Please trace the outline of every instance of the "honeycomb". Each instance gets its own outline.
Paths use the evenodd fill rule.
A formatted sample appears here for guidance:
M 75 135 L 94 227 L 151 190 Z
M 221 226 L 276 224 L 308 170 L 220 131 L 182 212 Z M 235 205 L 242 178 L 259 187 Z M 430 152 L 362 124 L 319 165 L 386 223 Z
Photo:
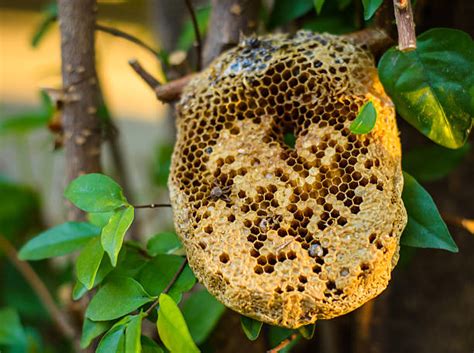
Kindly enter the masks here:
M 280 34 L 245 39 L 239 46 L 223 54 L 187 86 L 177 107 L 177 141 L 173 155 L 169 185 L 176 229 L 186 248 L 189 262 L 200 282 L 225 305 L 242 314 L 270 324 L 293 328 L 342 315 L 355 309 L 385 289 L 398 259 L 399 239 L 406 222 L 406 213 L 401 200 L 402 183 L 400 144 L 393 105 L 380 84 L 372 55 L 364 48 L 344 37 L 300 31 L 295 34 Z M 349 128 L 363 104 L 371 100 L 379 114 L 374 129 L 366 135 L 354 135 Z

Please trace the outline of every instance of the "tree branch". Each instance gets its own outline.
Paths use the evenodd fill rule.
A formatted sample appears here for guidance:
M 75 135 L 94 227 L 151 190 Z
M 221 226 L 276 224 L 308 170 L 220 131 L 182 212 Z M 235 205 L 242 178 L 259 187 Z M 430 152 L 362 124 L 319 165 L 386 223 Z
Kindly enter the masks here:
M 442 213 L 442 217 L 445 221 L 447 223 L 464 229 L 470 233 L 474 235 L 474 219 L 469 219 L 445 213 Z
M 191 17 L 195 35 L 196 41 L 196 50 L 197 60 L 196 71 L 200 71 L 202 66 L 202 41 L 196 16 L 194 9 L 192 5 L 191 0 L 185 0 L 185 2 Z
M 394 43 L 386 31 L 380 28 L 367 28 L 362 30 L 345 35 L 345 37 L 351 40 L 360 45 L 364 45 L 368 47 L 369 51 L 376 57 L 380 55 Z
M 19 272 L 22 274 L 26 281 L 34 291 L 56 325 L 62 335 L 66 338 L 74 342 L 76 341 L 79 336 L 79 331 L 71 324 L 67 315 L 59 309 L 43 281 L 39 277 L 30 265 L 26 262 L 19 260 L 16 249 L 13 246 L 4 236 L 0 235 L 0 248 Z
M 140 46 L 151 53 L 158 58 L 163 61 L 164 56 L 162 52 L 156 50 L 138 38 L 130 34 L 118 29 L 100 24 L 95 24 L 95 28 L 99 31 L 110 34 L 117 37 L 122 38 Z
M 394 10 L 398 33 L 398 49 L 403 52 L 410 51 L 416 49 L 416 37 L 415 26 L 412 9 L 411 0 L 393 0 L 394 6 Z
M 61 38 L 62 77 L 65 94 L 69 98 L 64 101 L 63 114 L 64 140 L 66 167 L 66 179 L 68 183 L 83 173 L 101 172 L 101 125 L 97 115 L 100 95 L 97 83 L 97 77 L 95 67 L 95 43 L 94 39 L 97 5 L 95 0 L 58 0 L 58 10 Z M 73 220 L 83 220 L 85 216 L 83 212 L 69 204 L 69 212 L 68 219 Z
M 186 266 L 187 262 L 187 258 L 185 258 L 177 271 L 174 275 L 173 277 L 166 287 L 162 292 L 162 293 L 167 294 L 171 288 L 176 282 L 181 274 L 184 270 Z M 148 316 L 159 303 L 159 298 L 145 311 L 145 316 Z

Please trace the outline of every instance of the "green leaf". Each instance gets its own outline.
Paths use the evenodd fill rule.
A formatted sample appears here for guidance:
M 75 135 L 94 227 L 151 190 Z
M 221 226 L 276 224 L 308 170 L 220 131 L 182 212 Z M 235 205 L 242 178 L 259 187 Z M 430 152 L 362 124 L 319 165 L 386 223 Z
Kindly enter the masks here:
M 195 343 L 199 345 L 206 340 L 218 322 L 225 310 L 224 305 L 219 302 L 205 290 L 201 290 L 192 293 L 188 300 L 185 301 L 182 308 L 182 312 L 189 329 L 191 335 Z
M 95 282 L 96 275 L 104 255 L 104 251 L 101 245 L 99 236 L 89 241 L 89 242 L 81 252 L 76 261 L 76 275 L 79 281 L 84 284 L 89 291 L 93 286 Z
M 107 332 L 101 340 L 95 353 L 125 353 L 125 325 L 115 325 L 111 330 Z
M 112 274 L 114 276 L 136 277 L 139 272 L 146 266 L 149 261 L 143 254 L 143 250 L 142 250 L 129 246 L 129 242 L 127 242 L 121 251 L 118 258 L 117 265 L 114 270 Z
M 109 212 L 95 213 L 97 212 L 87 214 L 87 218 L 88 222 L 100 228 L 102 228 L 107 225 L 114 212 L 112 211 L 113 212 Z
M 458 166 L 468 154 L 471 148 L 470 144 L 466 143 L 464 146 L 456 150 L 447 149 L 437 145 L 433 145 L 426 147 L 422 147 L 414 149 L 403 154 L 402 164 L 405 171 L 406 171 L 416 179 L 423 182 L 428 182 L 438 180 L 446 176 Z
M 268 23 L 268 27 L 271 29 L 285 24 L 297 18 L 302 16 L 308 12 L 312 9 L 314 5 L 313 0 L 277 0 L 274 4 Z
M 154 299 L 143 289 L 142 285 L 132 278 L 126 277 L 114 277 L 102 287 L 98 291 L 91 301 L 86 311 L 86 317 L 94 321 L 104 321 L 116 319 L 133 311 Z
M 108 258 L 103 256 L 100 263 L 99 267 L 95 275 L 94 282 L 92 288 L 98 286 L 104 279 L 113 269 Z M 89 289 L 80 281 L 76 281 L 75 285 L 73 289 L 73 299 L 76 300 L 80 299 Z M 88 277 L 84 274 L 83 280 L 86 281 Z M 76 274 L 77 272 L 77 262 L 76 264 Z
M 313 0 L 314 6 L 318 15 L 320 14 L 325 1 L 326 0 Z
M 37 260 L 65 255 L 80 248 L 94 237 L 98 236 L 101 233 L 99 228 L 88 223 L 82 222 L 68 222 L 51 228 L 33 238 L 22 247 L 19 253 L 20 260 Z
M 181 243 L 179 239 L 176 234 L 177 233 L 171 232 L 161 232 L 149 239 L 147 245 L 147 251 L 151 256 L 155 256 L 161 254 L 173 254 L 180 253 L 183 248 Z
M 449 148 L 459 148 L 464 144 L 470 131 L 474 114 L 474 74 L 474 44 L 469 35 L 459 30 L 438 28 L 430 30 L 420 35 L 417 41 L 417 49 L 409 52 L 401 52 L 394 48 L 389 49 L 383 56 L 378 65 L 380 78 L 386 91 L 391 97 L 400 115 L 422 133 L 435 142 Z
M 55 22 L 57 18 L 58 10 L 56 3 L 52 3 L 45 8 L 43 12 L 43 18 L 41 22 L 35 30 L 31 42 L 32 47 L 37 47 Z
M 372 102 L 369 101 L 363 105 L 359 111 L 357 116 L 355 120 L 351 123 L 350 127 L 350 131 L 355 134 L 366 134 L 370 132 L 374 128 L 376 121 L 377 116 L 377 112 Z
M 102 174 L 93 173 L 80 176 L 70 183 L 65 192 L 65 197 L 80 209 L 89 212 L 106 212 L 115 210 L 120 207 L 127 205 L 127 202 L 123 195 L 121 187 L 111 178 Z
M 164 352 L 162 348 L 153 340 L 146 336 L 141 336 L 142 352 L 143 353 L 162 353 Z
M 298 329 L 302 337 L 308 340 L 312 339 L 314 335 L 315 329 L 315 324 L 311 324 L 309 325 L 303 326 Z
M 366 21 L 370 19 L 375 13 L 380 6 L 382 5 L 383 1 L 384 0 L 362 0 L 363 5 L 364 9 L 364 18 Z
M 142 350 L 141 341 L 142 318 L 145 316 L 141 313 L 130 317 L 130 320 L 126 327 L 125 344 L 125 353 L 141 353 Z
M 159 309 L 157 325 L 159 335 L 165 346 L 169 349 L 171 353 L 187 353 L 200 352 L 199 350 L 193 341 L 184 319 L 178 307 L 173 299 L 169 295 L 162 293 L 159 298 Z
M 401 244 L 414 247 L 443 249 L 452 252 L 458 252 L 458 248 L 451 236 L 446 225 L 441 217 L 433 200 L 426 190 L 409 174 L 404 172 L 404 187 L 402 196 L 404 204 L 408 214 L 408 222 L 401 238 Z
M 85 349 L 91 344 L 94 339 L 108 330 L 112 327 L 112 322 L 108 321 L 102 321 L 96 322 L 92 321 L 87 318 L 85 318 L 83 323 L 82 332 L 80 343 L 81 348 Z
M 260 333 L 263 323 L 261 322 L 245 316 L 241 316 L 241 326 L 245 334 L 249 340 L 253 341 L 257 339 Z
M 25 332 L 22 325 L 21 326 L 20 318 L 17 311 L 14 308 L 6 308 L 0 309 L 0 345 L 26 345 L 26 337 Z
M 193 24 L 190 18 L 184 24 L 178 39 L 177 48 L 183 51 L 188 51 L 192 46 L 195 39 L 195 33 Z M 202 37 L 206 34 L 211 10 L 211 6 L 204 6 L 206 7 L 201 7 L 196 10 L 196 17 L 198 24 L 199 31 Z
M 142 284 L 146 291 L 152 295 L 159 295 L 168 285 L 171 281 L 181 265 L 183 261 L 182 257 L 171 255 L 158 255 L 147 264 L 142 270 L 137 277 L 137 280 Z M 196 280 L 188 264 L 183 271 L 170 289 L 168 293 L 175 301 L 179 302 L 182 293 L 190 290 L 195 285 Z
M 114 213 L 110 219 L 108 224 L 102 229 L 101 237 L 101 241 L 103 249 L 107 252 L 110 258 L 111 262 L 114 267 L 116 266 L 117 262 L 118 255 L 122 246 L 123 241 L 125 234 L 129 228 L 133 221 L 134 217 L 134 208 L 130 206 L 126 207 L 126 208 L 119 210 Z
M 345 9 L 346 7 L 350 5 L 352 0 L 340 0 L 336 1 L 338 2 L 338 9 L 341 10 Z

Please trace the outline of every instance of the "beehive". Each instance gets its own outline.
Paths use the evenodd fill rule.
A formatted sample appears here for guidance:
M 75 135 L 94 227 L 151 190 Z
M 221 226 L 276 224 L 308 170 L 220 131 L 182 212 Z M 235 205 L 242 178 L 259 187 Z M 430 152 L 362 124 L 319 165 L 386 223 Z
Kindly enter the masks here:
M 177 141 L 173 156 L 169 186 L 176 228 L 186 248 L 189 262 L 200 282 L 225 305 L 243 314 L 270 324 L 294 328 L 347 313 L 373 298 L 386 288 L 398 256 L 400 235 L 406 223 L 406 213 L 401 200 L 402 183 L 400 144 L 393 105 L 380 84 L 371 54 L 363 48 L 342 37 L 301 31 L 293 35 L 280 34 L 248 39 L 218 58 L 188 85 L 177 108 Z M 366 135 L 354 135 L 349 128 L 362 105 L 371 99 L 379 114 L 374 129 Z M 296 137 L 296 144 L 286 143 L 285 136 Z

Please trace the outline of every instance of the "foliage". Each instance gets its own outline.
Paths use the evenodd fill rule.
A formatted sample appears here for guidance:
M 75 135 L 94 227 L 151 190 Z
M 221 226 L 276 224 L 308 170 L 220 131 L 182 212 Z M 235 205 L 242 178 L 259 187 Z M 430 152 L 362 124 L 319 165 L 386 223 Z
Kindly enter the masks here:
M 377 112 L 372 102 L 370 101 L 362 106 L 355 119 L 352 123 L 350 127 L 350 131 L 355 134 L 366 134 L 370 132 L 374 128 L 376 121 L 377 116 Z
M 408 222 L 401 238 L 401 244 L 414 247 L 442 249 L 456 253 L 458 249 L 436 207 L 433 200 L 426 190 L 411 176 L 405 172 L 404 175 L 404 187 L 402 196 L 408 215 Z
M 76 301 L 88 294 L 91 299 L 85 313 L 80 345 L 84 348 L 90 347 L 95 339 L 99 341 L 96 352 L 145 353 L 205 351 L 206 342 L 225 311 L 225 307 L 203 288 L 195 288 L 196 278 L 188 265 L 178 274 L 185 260 L 183 247 L 175 232 L 159 232 L 149 237 L 146 246 L 125 239 L 127 232 L 134 220 L 136 211 L 124 196 L 122 188 L 110 177 L 100 174 L 87 174 L 76 179 L 65 189 L 65 197 L 80 209 L 87 212 L 87 222 L 68 222 L 49 228 L 27 242 L 18 254 L 22 260 L 41 260 L 79 252 L 73 268 L 64 269 L 66 282 L 74 275 L 73 297 Z M 427 31 L 418 37 L 418 49 L 404 54 L 393 47 L 384 54 L 378 65 L 380 79 L 402 117 L 437 144 L 409 151 L 403 156 L 404 180 L 403 199 L 408 215 L 408 224 L 401 238 L 404 253 L 414 247 L 442 249 L 456 253 L 458 249 L 430 195 L 416 180 L 427 182 L 444 177 L 462 162 L 471 147 L 465 143 L 472 125 L 474 106 L 474 51 L 472 39 L 461 31 L 441 28 Z M 296 27 L 333 33 L 345 33 L 361 28 L 353 12 L 362 4 L 364 20 L 371 20 L 383 0 L 276 0 L 266 21 L 267 28 Z M 39 196 L 30 188 L 0 179 L 0 227 L 2 234 L 11 239 L 23 239 L 39 222 Z M 0 309 L 0 348 L 7 347 L 12 352 L 33 351 L 40 343 L 38 332 L 22 325 L 15 305 L 9 302 L 10 307 Z M 38 110 L 4 118 L 0 122 L 0 134 L 26 134 L 46 126 L 57 111 L 45 91 L 41 93 L 41 106 Z M 281 353 L 288 352 L 301 338 L 312 339 L 316 325 L 309 325 L 296 330 L 265 326 L 261 322 L 242 316 L 241 326 L 248 339 L 257 340 L 263 328 L 270 345 L 275 346 L 288 337 L 298 335 Z M 18 272 L 2 272 L 6 291 L 17 300 L 29 304 L 18 309 L 21 314 L 45 316 L 37 301 L 17 283 Z M 160 144 L 156 151 L 152 177 L 157 186 L 166 187 L 173 147 L 169 144 Z M 373 102 L 368 101 L 360 110 L 349 129 L 356 134 L 367 134 L 375 127 L 377 115 Z M 57 6 L 52 4 L 45 8 L 42 21 L 33 35 L 32 46 L 38 46 L 57 18 Z M 184 25 L 177 43 L 178 49 L 189 51 L 195 39 L 192 23 L 189 19 Z M 211 9 L 207 6 L 197 9 L 197 17 L 201 34 L 206 33 Z M 143 321 L 155 322 L 159 340 L 142 335 Z M 287 133 L 284 138 L 286 144 L 294 149 L 296 139 L 295 134 Z M 98 114 L 106 122 L 110 117 L 106 105 L 101 105 Z M 35 262 L 33 266 L 41 267 L 44 262 Z
M 385 53 L 379 63 L 379 74 L 384 87 L 393 100 L 400 115 L 422 133 L 438 144 L 450 148 L 459 148 L 464 144 L 470 131 L 474 114 L 474 74 L 474 43 L 468 34 L 458 30 L 438 28 L 427 31 L 417 38 L 417 49 L 409 52 L 400 52 L 396 48 L 392 48 Z
M 241 316 L 241 326 L 244 332 L 248 339 L 252 341 L 257 339 L 259 335 L 262 328 L 263 323 L 253 319 L 245 316 Z

